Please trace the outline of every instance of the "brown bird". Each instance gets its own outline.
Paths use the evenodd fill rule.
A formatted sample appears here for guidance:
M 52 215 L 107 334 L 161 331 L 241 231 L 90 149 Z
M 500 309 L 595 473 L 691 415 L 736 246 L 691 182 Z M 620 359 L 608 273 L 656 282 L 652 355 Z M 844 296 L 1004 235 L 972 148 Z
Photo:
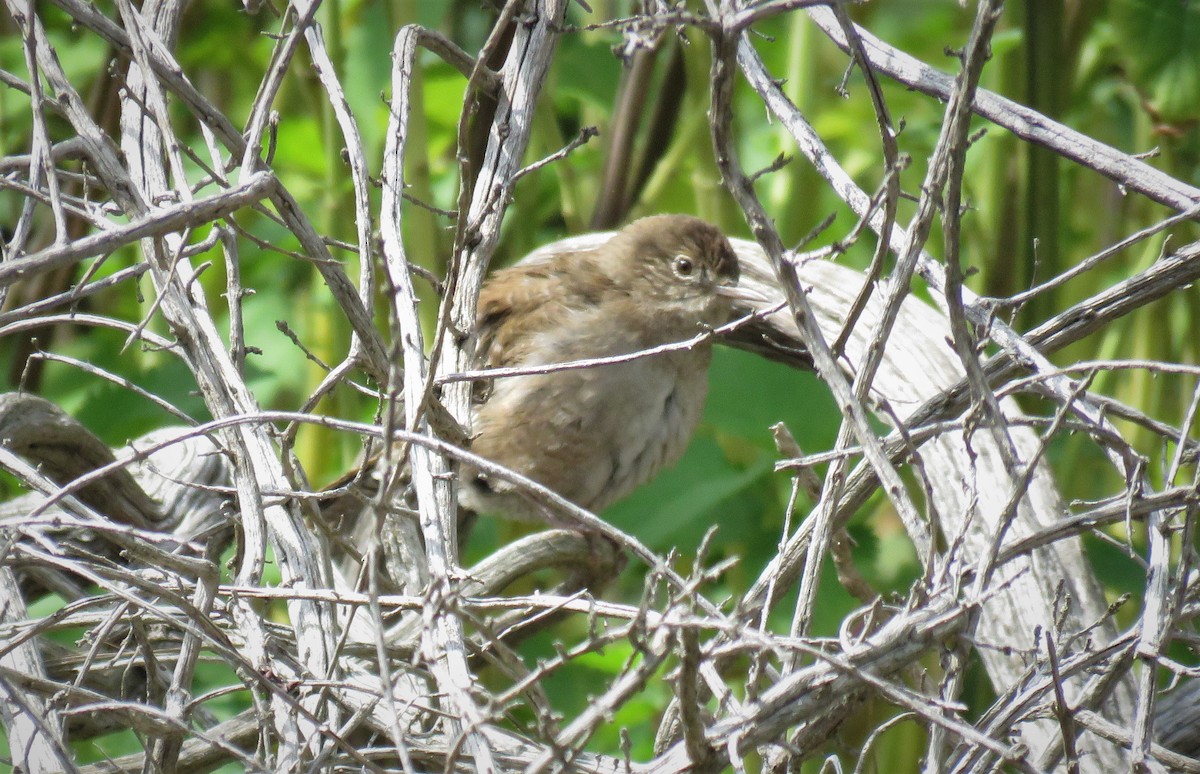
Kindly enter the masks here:
M 737 258 L 727 239 L 714 226 L 691 216 L 661 215 L 637 220 L 595 250 L 555 254 L 545 261 L 519 265 L 496 273 L 482 289 L 478 309 L 478 352 L 488 368 L 525 367 L 626 355 L 691 338 L 730 320 L 739 274 Z M 712 343 L 706 339 L 687 348 L 602 366 L 497 379 L 474 414 L 472 451 L 543 484 L 578 505 L 596 512 L 633 491 L 681 456 L 703 411 Z M 533 515 L 519 495 L 470 471 L 465 471 L 460 502 L 475 511 L 518 517 Z
M 534 367 L 626 355 L 689 339 L 731 320 L 733 300 L 746 296 L 737 286 L 739 271 L 736 254 L 719 229 L 697 218 L 680 215 L 658 215 L 636 221 L 595 249 L 556 253 L 497 272 L 484 284 L 478 305 L 477 352 L 485 368 Z M 476 392 L 471 451 L 542 484 L 567 499 L 596 512 L 633 491 L 681 456 L 703 411 L 712 341 L 705 339 L 689 346 L 617 363 L 496 379 Z M 491 480 L 474 469 L 460 472 L 460 503 L 469 510 L 517 518 L 540 518 L 536 509 L 506 482 Z

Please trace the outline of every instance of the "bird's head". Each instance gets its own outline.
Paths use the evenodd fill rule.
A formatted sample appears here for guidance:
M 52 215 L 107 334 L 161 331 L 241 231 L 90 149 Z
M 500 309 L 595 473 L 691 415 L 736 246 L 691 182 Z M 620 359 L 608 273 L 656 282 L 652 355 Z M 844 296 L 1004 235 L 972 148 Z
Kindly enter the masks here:
M 714 326 L 722 324 L 730 319 L 732 299 L 738 295 L 739 264 L 736 254 L 724 234 L 714 226 L 698 218 L 684 215 L 655 215 L 635 221 L 618 233 L 602 248 L 607 268 L 617 285 L 635 298 L 641 298 L 660 307 L 663 313 L 672 313 L 695 319 L 697 323 Z

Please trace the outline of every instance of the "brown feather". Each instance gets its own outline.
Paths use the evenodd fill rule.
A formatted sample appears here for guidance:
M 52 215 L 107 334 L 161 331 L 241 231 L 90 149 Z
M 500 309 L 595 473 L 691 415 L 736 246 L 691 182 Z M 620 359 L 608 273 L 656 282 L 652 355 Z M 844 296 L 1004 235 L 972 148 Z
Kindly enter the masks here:
M 477 327 L 479 360 L 488 367 L 532 366 L 621 355 L 691 338 L 706 328 L 723 324 L 730 315 L 729 301 L 717 292 L 737 282 L 737 259 L 724 236 L 708 223 L 686 216 L 656 216 L 635 222 L 601 246 L 589 251 L 557 254 L 540 263 L 502 270 L 487 282 L 480 295 Z M 473 451 L 542 483 L 583 507 L 598 510 L 637 487 L 680 456 L 699 418 L 705 394 L 711 345 L 704 341 L 690 348 L 619 364 L 497 380 L 475 413 Z M 468 470 L 462 501 L 473 508 L 516 516 L 533 516 L 519 494 Z M 679 260 L 687 261 L 692 273 L 681 275 Z

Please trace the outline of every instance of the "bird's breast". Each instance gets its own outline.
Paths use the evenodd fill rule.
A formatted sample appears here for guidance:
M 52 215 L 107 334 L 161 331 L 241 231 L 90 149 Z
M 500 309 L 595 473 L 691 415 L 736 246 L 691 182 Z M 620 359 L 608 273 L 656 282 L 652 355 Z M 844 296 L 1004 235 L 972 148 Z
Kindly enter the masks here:
M 702 413 L 707 387 L 708 346 L 702 346 L 609 365 L 497 380 L 490 397 L 476 413 L 474 451 L 546 486 L 580 506 L 597 511 L 630 493 L 681 456 Z M 520 516 L 521 507 L 510 494 L 502 493 L 486 502 L 467 502 L 472 507 Z M 618 345 L 610 349 L 640 349 Z M 558 354 L 558 362 L 571 359 Z

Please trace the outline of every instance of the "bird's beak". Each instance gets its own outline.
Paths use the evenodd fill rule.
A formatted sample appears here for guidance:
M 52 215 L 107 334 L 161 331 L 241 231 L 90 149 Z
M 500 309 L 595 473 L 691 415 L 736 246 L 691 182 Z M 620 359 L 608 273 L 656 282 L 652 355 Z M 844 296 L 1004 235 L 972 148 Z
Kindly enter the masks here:
M 754 288 L 734 283 L 736 284 L 718 284 L 715 289 L 716 295 L 735 301 L 743 302 L 757 308 L 761 308 L 772 303 L 773 300 Z

